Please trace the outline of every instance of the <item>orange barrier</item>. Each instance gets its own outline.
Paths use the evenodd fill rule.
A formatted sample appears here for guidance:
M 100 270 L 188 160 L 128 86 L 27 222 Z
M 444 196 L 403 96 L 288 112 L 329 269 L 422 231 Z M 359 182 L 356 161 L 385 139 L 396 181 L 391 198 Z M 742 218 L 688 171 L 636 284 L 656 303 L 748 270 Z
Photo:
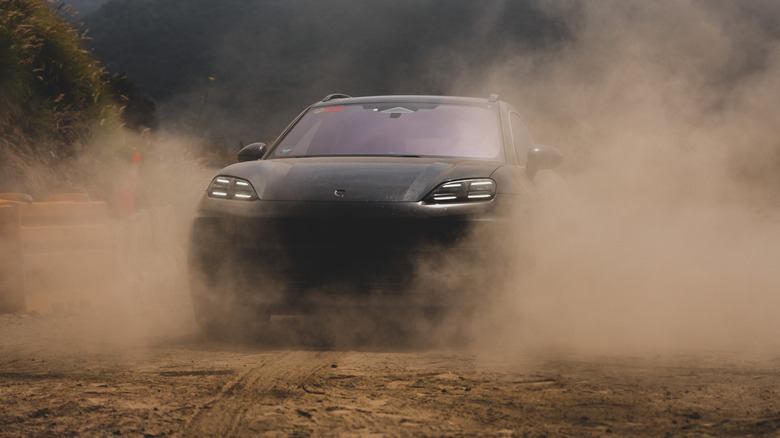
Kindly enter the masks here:
M 65 193 L 63 194 L 58 194 L 49 196 L 43 199 L 43 202 L 61 201 L 76 202 L 88 202 L 92 199 L 86 194 L 82 193 Z
M 103 223 L 108 223 L 108 210 L 105 202 L 43 202 L 39 203 L 32 203 L 26 206 L 22 213 L 22 226 L 28 226 L 53 225 L 69 225 Z
M 18 193 L 0 193 L 0 200 L 4 200 L 20 202 L 25 202 L 29 203 L 33 201 L 32 197 L 26 194 Z
M 91 202 L 85 194 L 64 194 L 48 197 L 51 201 L 26 203 L 13 200 L 0 200 L 0 274 L 0 311 L 10 312 L 22 310 L 44 312 L 51 312 L 59 309 L 80 308 L 101 301 L 111 290 L 117 271 L 116 250 L 106 202 Z
M 109 219 L 107 203 L 101 202 L 79 202 L 53 201 L 29 204 L 21 216 L 20 238 L 26 288 L 26 309 L 45 312 L 63 309 L 84 307 L 99 301 L 108 294 L 116 274 L 116 258 L 114 241 Z

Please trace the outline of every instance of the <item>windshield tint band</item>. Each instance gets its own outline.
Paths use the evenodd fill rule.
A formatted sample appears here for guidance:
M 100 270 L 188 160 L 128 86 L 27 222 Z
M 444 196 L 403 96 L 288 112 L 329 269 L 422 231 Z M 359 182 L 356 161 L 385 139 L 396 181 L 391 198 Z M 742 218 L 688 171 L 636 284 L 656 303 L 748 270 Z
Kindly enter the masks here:
M 459 157 L 481 159 L 492 159 L 503 158 L 497 112 L 484 106 L 468 105 L 396 102 L 386 103 L 322 106 L 310 109 L 287 134 L 274 149 L 272 156 L 276 158 L 316 156 L 396 156 Z

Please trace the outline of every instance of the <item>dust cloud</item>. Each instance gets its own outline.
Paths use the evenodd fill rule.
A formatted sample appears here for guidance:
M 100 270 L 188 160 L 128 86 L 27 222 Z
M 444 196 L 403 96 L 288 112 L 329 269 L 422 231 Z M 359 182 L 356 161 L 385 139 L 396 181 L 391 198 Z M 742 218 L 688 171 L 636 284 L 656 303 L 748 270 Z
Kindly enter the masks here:
M 774 2 L 683 1 L 633 2 L 613 1 L 539 3 L 548 15 L 567 24 L 571 37 L 543 53 L 504 47 L 504 60 L 496 65 L 476 65 L 447 52 L 431 57 L 436 62 L 446 60 L 452 74 L 443 72 L 440 64 L 431 68 L 431 76 L 452 85 L 450 95 L 485 96 L 496 93 L 519 108 L 539 141 L 562 149 L 568 161 L 558 172 L 541 172 L 536 178 L 540 194 L 536 261 L 531 274 L 510 289 L 498 312 L 474 324 L 472 336 L 478 344 L 513 350 L 555 347 L 585 351 L 644 350 L 656 348 L 746 348 L 777 351 L 780 346 L 780 320 L 773 315 L 780 306 L 780 276 L 776 268 L 780 255 L 780 136 L 778 131 L 780 80 L 780 6 Z M 208 169 L 189 155 L 187 141 L 161 137 L 132 139 L 155 153 L 142 155 L 138 204 L 149 206 L 152 213 L 136 216 L 119 235 L 122 253 L 116 303 L 134 316 L 118 329 L 126 337 L 181 330 L 192 325 L 184 267 L 184 235 L 198 196 L 216 169 Z M 161 216 L 175 219 L 166 221 L 171 238 L 138 239 L 135 233 L 144 228 L 153 237 Z M 489 27 L 501 8 L 495 6 L 479 24 Z
M 85 193 L 94 201 L 106 201 L 109 212 L 110 243 L 104 244 L 102 234 L 90 236 L 85 242 L 69 238 L 70 228 L 62 228 L 62 235 L 50 245 L 56 250 L 71 254 L 75 258 L 90 255 L 97 241 L 109 260 L 97 260 L 90 256 L 80 262 L 66 259 L 55 253 L 62 266 L 50 265 L 44 273 L 27 274 L 28 302 L 30 298 L 29 286 L 40 284 L 45 288 L 42 305 L 32 305 L 32 312 L 18 314 L 50 341 L 46 346 L 54 353 L 70 354 L 81 351 L 111 352 L 130 347 L 140 347 L 192 333 L 196 330 L 189 295 L 186 272 L 186 239 L 192 214 L 207 182 L 217 170 L 204 164 L 193 150 L 194 140 L 159 132 L 140 135 L 120 129 L 105 129 L 97 132 L 79 157 L 50 163 L 33 159 L 19 152 L 7 151 L 6 156 L 15 159 L 13 170 L 23 176 L 11 189 L 29 194 L 36 201 L 42 201 L 47 196 L 60 193 Z M 119 214 L 114 210 L 121 190 L 131 190 L 134 195 L 133 212 Z M 63 224 L 84 228 L 95 225 L 89 220 Z M 140 160 L 134 172 L 133 155 L 140 152 Z M 128 186 L 127 181 L 136 172 L 136 184 Z M 88 278 L 74 278 L 89 272 Z M 69 270 L 74 262 L 79 269 Z
M 115 220 L 119 274 L 114 293 L 113 310 L 124 317 L 131 341 L 144 343 L 192 333 L 195 328 L 186 270 L 187 238 L 192 215 L 207 183 L 217 170 L 203 163 L 193 148 L 197 140 L 177 135 L 171 135 L 163 131 L 149 136 L 132 138 L 141 154 L 136 192 L 136 208 L 134 214 Z
M 778 351 L 780 323 L 774 314 L 780 303 L 780 213 L 780 132 L 775 124 L 780 115 L 780 37 L 776 31 L 780 8 L 775 2 L 708 2 L 686 1 L 636 2 L 610 1 L 548 4 L 546 11 L 567 21 L 573 36 L 558 51 L 519 57 L 507 46 L 506 60 L 483 74 L 465 70 L 453 93 L 483 96 L 496 91 L 524 112 L 537 141 L 559 147 L 568 158 L 558 177 L 550 173 L 539 173 L 540 206 L 537 263 L 529 282 L 513 289 L 512 312 L 503 311 L 503 330 L 484 330 L 481 334 L 499 347 L 559 347 L 586 351 L 645 350 L 655 348 L 734 348 Z

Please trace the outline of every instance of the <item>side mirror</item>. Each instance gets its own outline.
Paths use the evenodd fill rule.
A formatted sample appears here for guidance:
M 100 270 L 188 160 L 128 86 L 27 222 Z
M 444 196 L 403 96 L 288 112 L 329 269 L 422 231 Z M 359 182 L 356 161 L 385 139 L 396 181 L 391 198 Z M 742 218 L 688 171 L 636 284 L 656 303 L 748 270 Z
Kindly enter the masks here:
M 260 142 L 250 144 L 244 147 L 238 152 L 237 156 L 238 162 L 253 161 L 258 160 L 264 156 L 267 151 L 267 144 Z
M 564 160 L 563 154 L 555 148 L 550 146 L 539 144 L 535 144 L 527 151 L 526 173 L 529 178 L 533 179 L 539 170 L 546 170 L 555 168 L 562 164 Z

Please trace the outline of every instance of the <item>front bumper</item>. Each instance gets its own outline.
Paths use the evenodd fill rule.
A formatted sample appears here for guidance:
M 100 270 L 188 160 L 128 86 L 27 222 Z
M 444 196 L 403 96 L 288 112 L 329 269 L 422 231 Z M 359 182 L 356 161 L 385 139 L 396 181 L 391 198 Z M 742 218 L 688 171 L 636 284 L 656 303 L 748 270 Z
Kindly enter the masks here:
M 294 313 L 315 311 L 330 307 L 368 306 L 375 307 L 433 307 L 457 304 L 507 269 L 519 238 L 524 234 L 524 212 L 519 196 L 499 196 L 489 202 L 468 204 L 428 205 L 419 202 L 401 203 L 347 203 L 247 202 L 204 199 L 191 228 L 189 263 L 194 295 L 201 299 L 222 300 L 228 296 L 238 304 L 262 307 L 272 313 Z

